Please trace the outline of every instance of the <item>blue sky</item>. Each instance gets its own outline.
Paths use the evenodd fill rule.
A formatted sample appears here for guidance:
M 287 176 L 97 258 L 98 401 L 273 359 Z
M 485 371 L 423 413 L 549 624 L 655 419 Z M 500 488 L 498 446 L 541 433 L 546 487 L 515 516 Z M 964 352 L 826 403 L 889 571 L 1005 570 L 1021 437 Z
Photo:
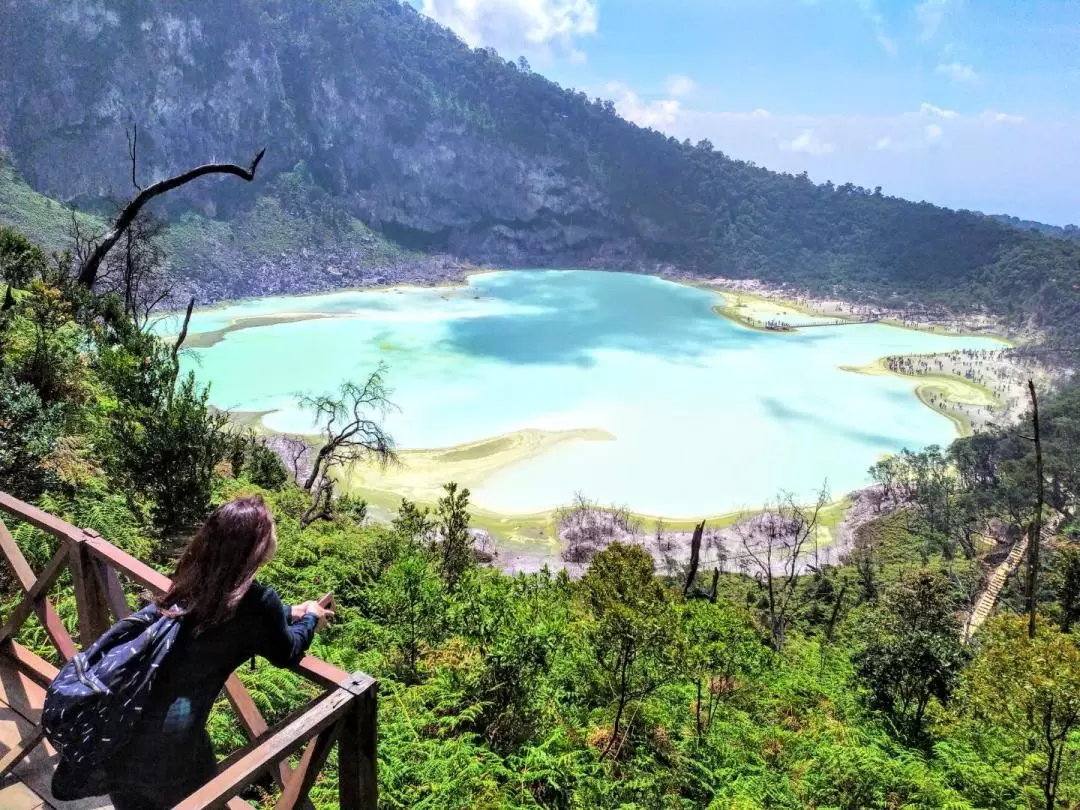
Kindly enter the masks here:
M 451 27 L 470 44 L 496 47 L 505 57 L 527 56 L 534 68 L 561 84 L 614 100 L 624 118 L 682 138 L 708 139 L 727 154 L 781 171 L 807 171 L 814 180 L 850 181 L 908 198 L 1062 224 L 1080 221 L 1080 0 L 618 0 L 413 0 L 425 13 Z

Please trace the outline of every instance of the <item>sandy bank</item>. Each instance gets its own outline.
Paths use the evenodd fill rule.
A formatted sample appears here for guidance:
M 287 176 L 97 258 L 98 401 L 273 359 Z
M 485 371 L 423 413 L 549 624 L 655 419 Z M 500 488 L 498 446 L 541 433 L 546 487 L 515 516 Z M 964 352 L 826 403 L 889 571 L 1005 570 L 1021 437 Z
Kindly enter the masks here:
M 975 336 L 1000 340 L 1003 348 L 977 351 L 969 350 L 887 357 L 865 366 L 841 366 L 844 371 L 873 375 L 891 375 L 915 381 L 914 393 L 923 404 L 952 421 L 960 437 L 995 425 L 1015 422 L 1027 410 L 1027 379 L 1032 378 L 1046 387 L 1053 387 L 1062 375 L 1030 358 L 1013 352 L 1011 342 L 997 334 L 1001 326 L 988 317 L 977 315 L 955 317 L 942 315 L 941 319 L 917 318 L 900 311 L 854 304 L 840 300 L 816 299 L 773 288 L 756 281 L 718 280 L 698 286 L 716 291 L 726 302 L 714 308 L 715 313 L 747 328 L 784 334 L 783 325 L 806 323 L 808 318 L 846 323 L 876 317 L 881 325 L 956 337 Z
M 431 449 L 408 449 L 400 452 L 400 463 L 384 468 L 368 465 L 354 465 L 345 478 L 351 490 L 365 493 L 390 493 L 399 501 L 401 497 L 423 503 L 434 503 L 442 494 L 442 487 L 448 481 L 455 481 L 465 487 L 476 489 L 495 472 L 546 452 L 557 445 L 574 441 L 609 441 L 615 438 L 605 431 L 594 429 L 577 429 L 562 431 L 526 430 L 447 448 Z
M 924 404 L 953 421 L 959 434 L 964 436 L 999 425 L 1015 423 L 1029 408 L 1027 381 L 1032 378 L 1040 388 L 1052 388 L 1059 384 L 1066 372 L 1047 368 L 1036 359 L 1010 349 L 996 350 L 959 350 L 943 353 L 906 355 L 881 358 L 868 366 L 842 366 L 842 370 L 863 374 L 895 376 L 915 382 L 915 393 Z

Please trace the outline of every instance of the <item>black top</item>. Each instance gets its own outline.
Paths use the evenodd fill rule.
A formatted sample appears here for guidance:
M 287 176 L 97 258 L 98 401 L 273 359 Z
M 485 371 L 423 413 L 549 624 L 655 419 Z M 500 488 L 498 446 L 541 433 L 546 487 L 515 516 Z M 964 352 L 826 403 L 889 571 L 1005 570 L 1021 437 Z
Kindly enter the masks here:
M 132 739 L 109 767 L 110 780 L 119 788 L 146 785 L 175 785 L 179 791 L 197 787 L 214 774 L 214 756 L 205 726 L 214 703 L 230 674 L 246 661 L 259 655 L 280 668 L 298 664 L 313 638 L 317 620 L 310 612 L 297 622 L 290 625 L 290 611 L 273 589 L 254 582 L 231 618 L 194 636 L 182 623 L 176 643 L 163 664 L 150 693 L 148 704 L 133 732 Z

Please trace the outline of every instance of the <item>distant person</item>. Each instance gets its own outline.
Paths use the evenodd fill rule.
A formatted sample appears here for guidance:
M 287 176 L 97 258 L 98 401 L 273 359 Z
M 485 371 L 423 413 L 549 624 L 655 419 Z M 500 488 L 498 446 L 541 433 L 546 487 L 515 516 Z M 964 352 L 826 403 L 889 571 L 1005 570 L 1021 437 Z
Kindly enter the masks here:
M 180 631 L 150 691 L 149 701 L 128 743 L 107 769 L 111 802 L 117 810 L 156 810 L 173 806 L 215 776 L 216 762 L 206 725 L 212 706 L 232 671 L 258 654 L 280 668 L 298 664 L 317 630 L 323 629 L 334 614 L 313 600 L 290 608 L 284 605 L 275 591 L 254 581 L 258 569 L 275 555 L 277 541 L 273 516 L 261 497 L 255 496 L 232 501 L 216 509 L 191 540 L 178 563 L 170 591 L 155 602 L 160 612 L 169 615 L 172 605 L 183 608 Z

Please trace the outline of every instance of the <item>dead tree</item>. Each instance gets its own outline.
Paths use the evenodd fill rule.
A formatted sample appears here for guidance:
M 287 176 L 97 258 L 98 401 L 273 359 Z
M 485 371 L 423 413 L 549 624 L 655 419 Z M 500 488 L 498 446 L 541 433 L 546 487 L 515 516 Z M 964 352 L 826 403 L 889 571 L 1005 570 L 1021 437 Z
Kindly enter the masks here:
M 179 362 L 179 353 L 187 337 L 189 327 L 196 298 L 192 297 L 189 301 L 182 324 L 181 329 L 171 349 L 170 356 L 172 367 L 173 380 L 175 381 L 179 376 L 180 367 Z
M 690 556 L 689 564 L 683 590 L 684 597 L 687 596 L 696 579 L 699 566 L 701 544 L 704 532 L 705 521 L 703 521 L 696 526 L 691 539 Z
M 574 563 L 590 563 L 594 556 L 614 542 L 636 543 L 641 537 L 641 523 L 627 508 L 614 505 L 603 507 L 580 491 L 575 493 L 572 506 L 558 508 L 555 513 L 555 523 L 559 537 L 567 542 L 561 554 L 563 561 Z
M 124 316 L 128 319 L 141 331 L 145 330 L 156 307 L 169 296 L 171 290 L 164 279 L 164 253 L 158 241 L 165 224 L 144 210 L 137 216 L 121 238 L 122 249 L 114 250 L 107 256 L 97 280 L 98 289 L 116 294 L 123 307 Z
M 323 439 L 303 486 L 311 495 L 311 503 L 300 524 L 305 527 L 317 519 L 331 519 L 333 506 L 333 482 L 331 471 L 336 467 L 362 460 L 374 460 L 384 466 L 397 460 L 392 437 L 383 430 L 380 421 L 392 406 L 384 379 L 386 367 L 381 363 L 362 385 L 347 380 L 337 392 L 320 395 L 301 395 L 299 401 L 301 406 L 312 413 L 323 434 Z M 299 465 L 299 455 L 294 458 L 294 476 Z
M 396 461 L 393 439 L 382 427 L 381 421 L 392 406 L 385 380 L 386 366 L 381 363 L 362 385 L 349 381 L 344 382 L 338 391 L 321 395 L 303 395 L 298 399 L 301 407 L 312 413 L 323 435 L 323 442 L 315 457 L 312 468 L 303 486 L 309 492 L 336 464 L 364 459 L 373 459 L 382 465 Z
M 317 520 L 333 521 L 333 494 L 334 484 L 331 478 L 324 477 L 319 482 L 313 495 L 309 507 L 300 519 L 300 528 L 305 528 Z
M 257 168 L 265 153 L 265 148 L 255 155 L 248 167 L 227 163 L 213 163 L 200 166 L 158 182 L 140 190 L 138 194 L 122 208 L 114 223 L 99 239 L 95 239 L 93 247 L 85 258 L 79 261 L 77 277 L 79 282 L 88 288 L 93 288 L 98 279 L 99 271 L 106 256 L 128 230 L 147 204 L 155 198 L 204 176 L 212 174 L 229 174 L 250 182 L 255 178 Z M 134 146 L 133 142 L 130 149 L 132 160 L 132 178 L 135 183 Z
M 283 453 L 287 453 L 288 462 L 287 466 L 292 472 L 294 483 L 299 484 L 302 473 L 302 464 L 309 450 L 308 444 L 302 438 L 289 436 L 283 437 Z
M 745 552 L 744 559 L 765 591 L 767 616 L 766 622 L 774 651 L 781 651 L 784 644 L 788 620 L 796 594 L 799 569 L 799 559 L 807 542 L 817 535 L 821 511 L 828 502 L 828 491 L 823 487 L 819 492 L 813 506 L 801 507 L 790 493 L 781 493 L 774 506 L 766 505 L 762 513 L 735 527 Z
M 684 598 L 692 599 L 697 598 L 707 599 L 711 602 L 716 602 L 720 571 L 718 567 L 713 569 L 711 590 L 703 591 L 695 586 L 700 563 L 700 553 L 705 527 L 705 520 L 696 526 L 691 539 L 690 558 L 683 590 Z
M 1028 385 L 1032 408 L 1033 441 L 1035 450 L 1036 504 L 1030 531 L 1028 550 L 1027 578 L 1025 592 L 1026 609 L 1028 614 L 1028 633 L 1030 639 L 1036 636 L 1037 586 L 1039 572 L 1042 525 L 1042 516 L 1045 500 L 1043 459 L 1037 394 L 1033 380 L 1029 380 Z

